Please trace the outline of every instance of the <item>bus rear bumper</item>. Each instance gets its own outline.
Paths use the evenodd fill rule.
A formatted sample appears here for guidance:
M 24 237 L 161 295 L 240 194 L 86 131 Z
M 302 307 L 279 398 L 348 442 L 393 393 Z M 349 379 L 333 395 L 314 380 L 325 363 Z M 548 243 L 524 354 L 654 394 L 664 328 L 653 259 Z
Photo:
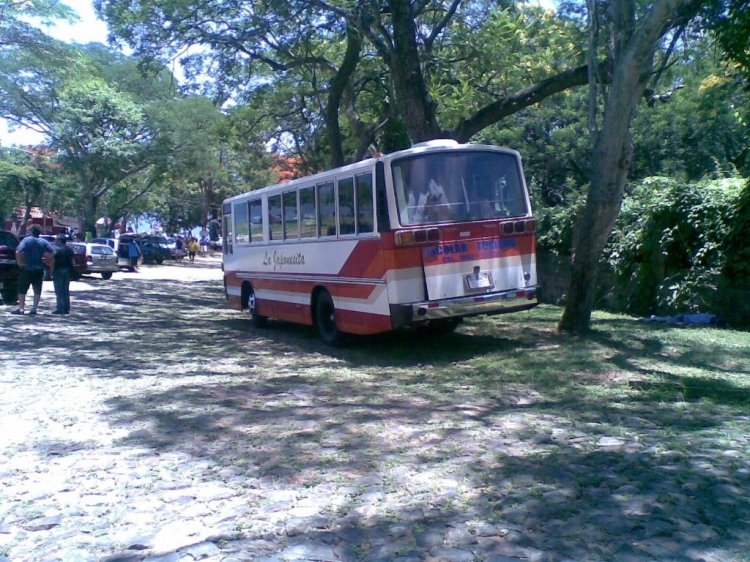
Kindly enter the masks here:
M 392 315 L 394 319 L 402 319 L 398 324 L 417 323 L 432 320 L 490 314 L 510 313 L 533 308 L 538 304 L 538 286 L 523 289 L 453 298 L 434 301 L 429 301 L 400 305 L 392 305 Z

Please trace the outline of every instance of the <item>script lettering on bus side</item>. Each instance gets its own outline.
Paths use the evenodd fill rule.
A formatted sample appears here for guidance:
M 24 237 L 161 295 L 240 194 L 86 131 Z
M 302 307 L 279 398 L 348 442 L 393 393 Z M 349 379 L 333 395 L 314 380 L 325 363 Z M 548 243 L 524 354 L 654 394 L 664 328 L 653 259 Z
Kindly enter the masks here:
M 305 255 L 301 252 L 294 254 L 285 254 L 274 250 L 272 254 L 266 251 L 262 264 L 268 266 L 273 266 L 274 271 L 280 270 L 283 266 L 294 265 L 305 265 Z

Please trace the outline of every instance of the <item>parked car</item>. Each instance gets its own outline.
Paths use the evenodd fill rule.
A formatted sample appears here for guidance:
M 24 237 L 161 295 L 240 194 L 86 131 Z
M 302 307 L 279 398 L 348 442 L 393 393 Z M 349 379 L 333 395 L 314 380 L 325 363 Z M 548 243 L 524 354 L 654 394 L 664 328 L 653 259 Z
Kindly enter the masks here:
M 20 271 L 16 261 L 16 249 L 20 241 L 18 237 L 11 232 L 4 230 L 0 230 L 0 295 L 4 304 L 15 304 L 17 301 L 17 284 Z
M 108 245 L 93 243 L 85 243 L 86 258 L 87 266 L 86 273 L 100 273 L 103 279 L 110 279 L 114 272 L 119 271 L 118 258 L 113 249 Z
M 87 270 L 86 246 L 83 244 L 69 242 L 65 243 L 74 251 L 74 259 L 75 273 L 71 278 L 75 280 L 79 279 Z
M 118 264 L 120 268 L 132 269 L 131 262 L 129 257 L 127 245 L 129 240 L 133 239 L 134 235 L 123 235 L 119 238 L 95 238 L 89 241 L 92 243 L 97 243 L 106 245 L 113 249 L 118 259 Z M 141 256 L 138 261 L 139 267 L 144 261 L 143 256 Z
M 163 236 L 148 235 L 142 238 L 143 244 L 150 244 L 154 246 L 153 252 L 154 256 L 153 262 L 154 261 L 159 264 L 168 259 L 176 259 L 175 252 L 175 246 L 171 247 L 167 238 Z M 150 262 L 150 259 L 145 260 Z
M 142 253 L 143 263 L 151 263 L 162 264 L 164 260 L 172 258 L 171 257 L 169 250 L 161 245 L 158 240 L 159 237 L 144 235 L 136 235 L 136 236 L 124 235 L 120 237 L 120 241 L 125 236 L 129 239 L 134 239 L 140 248 Z
M 75 271 L 71 277 L 72 280 L 78 280 L 86 272 L 87 268 L 85 245 L 79 245 L 78 249 L 74 248 L 70 238 L 67 238 L 67 245 L 73 249 L 74 253 L 74 261 Z M 57 248 L 56 236 L 43 234 L 39 236 L 51 243 L 53 247 Z M 48 268 L 45 266 L 44 281 L 52 281 L 52 275 Z

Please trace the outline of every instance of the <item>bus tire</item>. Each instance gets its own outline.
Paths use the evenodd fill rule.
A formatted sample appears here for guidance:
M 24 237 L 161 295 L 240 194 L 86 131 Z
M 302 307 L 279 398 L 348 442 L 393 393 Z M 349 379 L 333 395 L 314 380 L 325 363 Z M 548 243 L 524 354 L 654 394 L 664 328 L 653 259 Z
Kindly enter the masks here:
M 108 280 L 112 277 L 113 273 L 111 272 L 101 272 L 101 275 L 102 279 L 107 280 Z
M 267 323 L 267 317 L 257 313 L 257 300 L 253 289 L 250 285 L 247 289 L 247 297 L 245 303 L 250 315 L 250 319 L 253 326 L 257 328 L 265 327 Z
M 321 340 L 328 345 L 336 347 L 342 343 L 342 334 L 336 326 L 335 309 L 333 301 L 328 291 L 322 290 L 317 296 L 314 309 L 315 315 L 315 321 Z

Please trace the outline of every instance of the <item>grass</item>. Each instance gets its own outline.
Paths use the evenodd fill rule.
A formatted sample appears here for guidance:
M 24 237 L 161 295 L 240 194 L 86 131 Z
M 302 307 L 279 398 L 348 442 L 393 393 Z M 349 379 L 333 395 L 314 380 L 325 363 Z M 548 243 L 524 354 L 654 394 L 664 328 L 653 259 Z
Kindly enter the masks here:
M 719 559 L 742 560 L 750 545 L 750 332 L 660 325 L 596 312 L 590 337 L 563 337 L 554 331 L 562 309 L 546 305 L 520 314 L 469 319 L 455 333 L 436 336 L 405 330 L 370 338 L 353 338 L 346 348 L 332 349 L 321 344 L 312 328 L 271 321 L 267 329 L 253 329 L 246 317 L 225 308 L 220 281 L 195 282 L 188 291 L 179 282 L 146 280 L 112 286 L 113 300 L 127 305 L 120 320 L 131 333 L 149 336 L 128 338 L 112 328 L 112 316 L 86 304 L 99 298 L 94 292 L 77 294 L 77 324 L 61 324 L 41 315 L 32 333 L 23 322 L 12 323 L 0 337 L 0 347 L 19 367 L 5 378 L 22 400 L 6 403 L 9 413 L 39 424 L 38 441 L 18 441 L 17 448 L 68 450 L 66 436 L 55 420 L 67 415 L 83 430 L 88 422 L 111 433 L 119 468 L 136 461 L 158 494 L 160 480 L 181 479 L 198 485 L 225 481 L 222 470 L 228 467 L 247 509 L 237 521 L 255 521 L 267 491 L 290 489 L 323 505 L 328 496 L 332 532 L 366 527 L 385 537 L 391 524 L 403 521 L 412 536 L 421 528 L 478 520 L 523 534 L 526 542 L 558 557 L 576 560 L 663 559 L 652 545 L 659 521 L 675 522 L 658 528 L 677 544 L 701 553 L 717 547 L 730 554 Z M 383 495 L 383 513 L 358 516 L 368 489 Z M 70 452 L 97 462 L 96 435 Z M 687 549 L 668 552 L 670 559 L 686 559 Z

